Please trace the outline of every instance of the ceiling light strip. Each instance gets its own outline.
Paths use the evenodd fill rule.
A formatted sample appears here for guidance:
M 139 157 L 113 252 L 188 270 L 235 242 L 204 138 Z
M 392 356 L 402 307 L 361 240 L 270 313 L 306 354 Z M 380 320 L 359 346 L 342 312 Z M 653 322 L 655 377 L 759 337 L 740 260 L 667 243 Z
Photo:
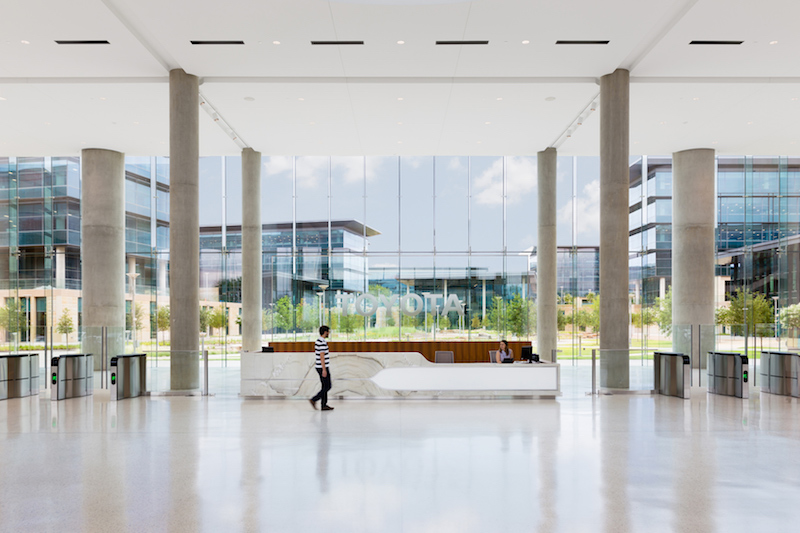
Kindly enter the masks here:
M 559 135 L 551 145 L 549 146 L 558 150 L 563 143 L 588 119 L 589 115 L 599 108 L 599 104 L 600 92 L 598 91 L 587 104 L 575 117 L 570 123 Z
M 438 40 L 434 43 L 437 45 L 488 45 L 489 41 L 488 40 L 482 41 L 484 40 Z
M 60 45 L 108 45 L 111 43 L 107 40 L 55 40 L 56 43 Z
M 199 93 L 200 101 L 200 108 L 204 110 L 221 129 L 242 149 L 248 148 L 250 147 L 222 116 L 201 92 Z
M 558 45 L 605 45 L 609 44 L 610 40 L 557 40 L 555 44 Z
M 189 42 L 193 45 L 245 45 L 244 41 L 238 40 L 192 40 Z
M 311 45 L 318 46 L 336 46 L 343 45 L 347 46 L 348 45 L 363 45 L 366 43 L 363 41 L 311 41 Z
M 689 45 L 741 45 L 745 41 L 735 41 L 713 40 L 694 40 L 689 43 Z

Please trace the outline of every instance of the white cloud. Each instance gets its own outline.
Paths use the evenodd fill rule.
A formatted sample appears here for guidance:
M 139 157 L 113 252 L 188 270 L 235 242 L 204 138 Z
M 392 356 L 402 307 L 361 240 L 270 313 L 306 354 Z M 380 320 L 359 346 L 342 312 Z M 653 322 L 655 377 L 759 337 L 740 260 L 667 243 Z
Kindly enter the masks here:
M 593 234 L 598 232 L 600 220 L 600 184 L 599 179 L 595 179 L 586 184 L 583 188 L 580 194 L 577 195 L 576 202 L 577 234 Z M 567 223 L 571 223 L 572 219 L 572 202 L 569 202 L 559 209 L 558 216 L 559 221 Z
M 522 200 L 522 196 L 535 190 L 537 185 L 537 176 L 538 170 L 534 158 L 510 157 L 506 159 L 507 169 L 507 204 L 513 204 Z M 503 160 L 498 158 L 491 166 L 474 179 L 472 186 L 474 197 L 479 204 L 490 205 L 501 205 L 503 200 L 502 196 L 503 190 Z

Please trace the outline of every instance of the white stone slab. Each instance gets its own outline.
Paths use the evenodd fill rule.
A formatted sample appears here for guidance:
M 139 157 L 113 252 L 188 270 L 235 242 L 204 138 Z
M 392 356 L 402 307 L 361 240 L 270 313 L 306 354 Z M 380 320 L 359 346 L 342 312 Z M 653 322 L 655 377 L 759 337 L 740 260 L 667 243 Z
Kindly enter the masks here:
M 332 353 L 330 369 L 333 380 L 330 395 L 334 397 L 398 397 L 481 396 L 490 397 L 513 394 L 554 396 L 560 394 L 560 369 L 558 364 L 525 364 L 499 365 L 486 363 L 464 364 L 436 364 L 430 362 L 417 352 L 378 352 Z M 311 397 L 319 390 L 319 378 L 314 366 L 314 354 L 290 352 L 268 353 L 257 352 L 242 354 L 240 395 L 262 397 Z

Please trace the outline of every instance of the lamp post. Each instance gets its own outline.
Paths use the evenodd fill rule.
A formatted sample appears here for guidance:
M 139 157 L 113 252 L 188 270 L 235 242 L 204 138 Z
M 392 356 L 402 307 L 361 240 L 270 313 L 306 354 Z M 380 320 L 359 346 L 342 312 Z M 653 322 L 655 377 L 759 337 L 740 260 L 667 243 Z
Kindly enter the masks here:
M 133 353 L 136 353 L 137 349 L 136 330 L 136 304 L 135 300 L 136 288 L 136 279 L 138 278 L 139 274 L 135 272 L 130 272 L 125 275 L 130 279 L 131 283 L 131 309 L 132 329 L 133 349 Z
M 271 339 L 271 343 L 274 343 L 274 308 L 275 304 L 270 302 L 269 306 L 270 312 L 270 325 Z
M 320 326 L 324 325 L 323 324 L 324 319 L 325 301 L 325 293 L 326 289 L 330 286 L 327 284 L 321 284 L 320 283 L 319 288 L 321 291 L 321 305 Z

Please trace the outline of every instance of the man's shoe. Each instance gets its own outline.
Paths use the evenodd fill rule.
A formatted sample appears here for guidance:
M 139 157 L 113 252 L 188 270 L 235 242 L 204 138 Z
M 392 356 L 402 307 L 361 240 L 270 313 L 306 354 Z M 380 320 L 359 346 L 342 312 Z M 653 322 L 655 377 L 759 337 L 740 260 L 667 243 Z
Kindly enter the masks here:
M 310 403 L 314 410 L 317 410 L 316 402 L 312 399 L 308 399 L 309 403 Z
M 334 408 L 329 406 L 325 406 L 321 408 L 321 410 L 326 411 L 334 410 Z

